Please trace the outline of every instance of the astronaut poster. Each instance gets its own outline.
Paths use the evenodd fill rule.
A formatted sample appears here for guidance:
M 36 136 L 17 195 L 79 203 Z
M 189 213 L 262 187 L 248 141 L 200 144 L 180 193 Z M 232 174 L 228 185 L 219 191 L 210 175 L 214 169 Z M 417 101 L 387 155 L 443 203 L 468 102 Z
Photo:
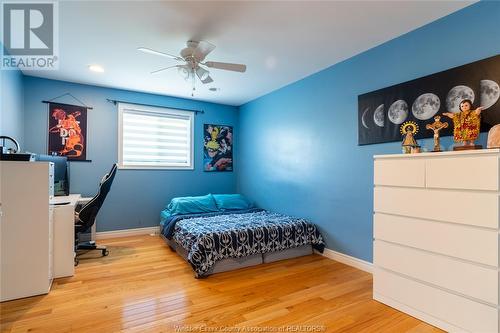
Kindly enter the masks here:
M 48 155 L 66 156 L 68 160 L 79 161 L 86 161 L 87 117 L 87 107 L 55 103 L 49 103 L 48 124 Z
M 233 129 L 231 126 L 204 124 L 204 171 L 233 171 Z

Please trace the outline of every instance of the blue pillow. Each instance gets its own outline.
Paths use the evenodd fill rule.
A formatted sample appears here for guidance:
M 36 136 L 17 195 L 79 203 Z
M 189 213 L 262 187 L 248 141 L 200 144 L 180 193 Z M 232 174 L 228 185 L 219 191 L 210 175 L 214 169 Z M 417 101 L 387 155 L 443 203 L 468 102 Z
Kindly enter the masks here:
M 162 213 L 162 216 L 169 216 L 185 214 L 202 213 L 210 212 L 214 212 L 218 211 L 216 203 L 212 195 L 209 194 L 204 196 L 188 197 L 181 197 L 173 198 L 165 210 L 164 209 L 165 214 Z
M 252 203 L 246 198 L 240 194 L 214 194 L 213 197 L 214 198 L 218 208 L 223 211 L 228 210 L 238 210 L 249 209 L 254 207 Z

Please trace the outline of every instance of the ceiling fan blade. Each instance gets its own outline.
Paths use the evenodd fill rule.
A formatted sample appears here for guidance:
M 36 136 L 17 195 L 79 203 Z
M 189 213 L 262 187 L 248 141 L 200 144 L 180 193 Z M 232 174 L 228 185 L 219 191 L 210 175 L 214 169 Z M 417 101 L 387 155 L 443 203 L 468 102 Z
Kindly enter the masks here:
M 151 72 L 151 74 L 156 74 L 161 72 L 172 68 L 179 67 L 179 65 L 173 65 L 175 66 L 171 66 L 157 70 Z
M 196 50 L 200 55 L 200 61 L 204 59 L 209 53 L 213 51 L 216 47 L 215 45 L 209 42 L 205 41 L 199 41 Z
M 240 64 L 227 63 L 219 62 L 214 62 L 208 61 L 203 64 L 207 66 L 207 67 L 225 70 L 240 72 L 242 72 L 242 73 L 246 71 L 246 65 Z
M 156 51 L 148 48 L 140 47 L 137 50 L 142 52 L 165 57 L 171 58 L 177 60 L 183 61 L 184 59 L 180 57 L 162 52 Z
M 203 84 L 207 84 L 213 82 L 214 80 L 209 76 L 204 80 L 200 80 Z

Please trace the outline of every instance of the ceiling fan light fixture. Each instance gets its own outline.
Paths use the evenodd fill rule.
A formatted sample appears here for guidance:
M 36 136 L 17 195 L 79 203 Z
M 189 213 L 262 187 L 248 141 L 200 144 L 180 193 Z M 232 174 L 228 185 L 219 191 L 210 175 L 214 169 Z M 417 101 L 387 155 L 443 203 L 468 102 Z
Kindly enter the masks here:
M 185 80 L 189 79 L 190 73 L 189 68 L 188 70 L 187 66 L 179 66 L 178 68 L 178 72 Z
M 205 69 L 200 66 L 198 66 L 196 70 L 196 74 L 201 81 L 205 81 L 208 77 L 210 73 L 209 72 L 209 71 Z
M 215 48 L 215 45 L 206 41 L 199 41 L 189 40 L 185 48 L 180 51 L 180 56 L 158 51 L 145 47 L 139 47 L 138 51 L 168 58 L 181 62 L 181 64 L 173 65 L 150 72 L 153 74 L 162 73 L 171 68 L 177 67 L 178 73 L 186 81 L 190 81 L 192 89 L 192 97 L 194 94 L 195 87 L 199 80 L 199 82 L 204 85 L 208 85 L 214 82 L 214 81 L 210 74 L 211 68 L 228 71 L 244 73 L 246 70 L 246 65 L 242 64 L 219 62 L 209 61 L 205 61 L 206 56 L 212 52 Z M 216 87 L 212 87 L 208 91 L 219 91 L 220 89 Z

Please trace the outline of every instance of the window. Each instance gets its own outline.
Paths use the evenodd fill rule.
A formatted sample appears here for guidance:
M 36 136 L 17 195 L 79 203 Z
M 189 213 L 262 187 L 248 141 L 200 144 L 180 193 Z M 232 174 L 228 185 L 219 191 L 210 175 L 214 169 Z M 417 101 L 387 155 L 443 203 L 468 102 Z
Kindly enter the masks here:
M 157 107 L 153 107 L 131 104 L 119 103 L 118 109 L 119 117 L 119 145 L 118 149 L 119 153 L 118 159 L 120 168 L 141 169 L 193 169 L 193 132 L 194 112 Z

